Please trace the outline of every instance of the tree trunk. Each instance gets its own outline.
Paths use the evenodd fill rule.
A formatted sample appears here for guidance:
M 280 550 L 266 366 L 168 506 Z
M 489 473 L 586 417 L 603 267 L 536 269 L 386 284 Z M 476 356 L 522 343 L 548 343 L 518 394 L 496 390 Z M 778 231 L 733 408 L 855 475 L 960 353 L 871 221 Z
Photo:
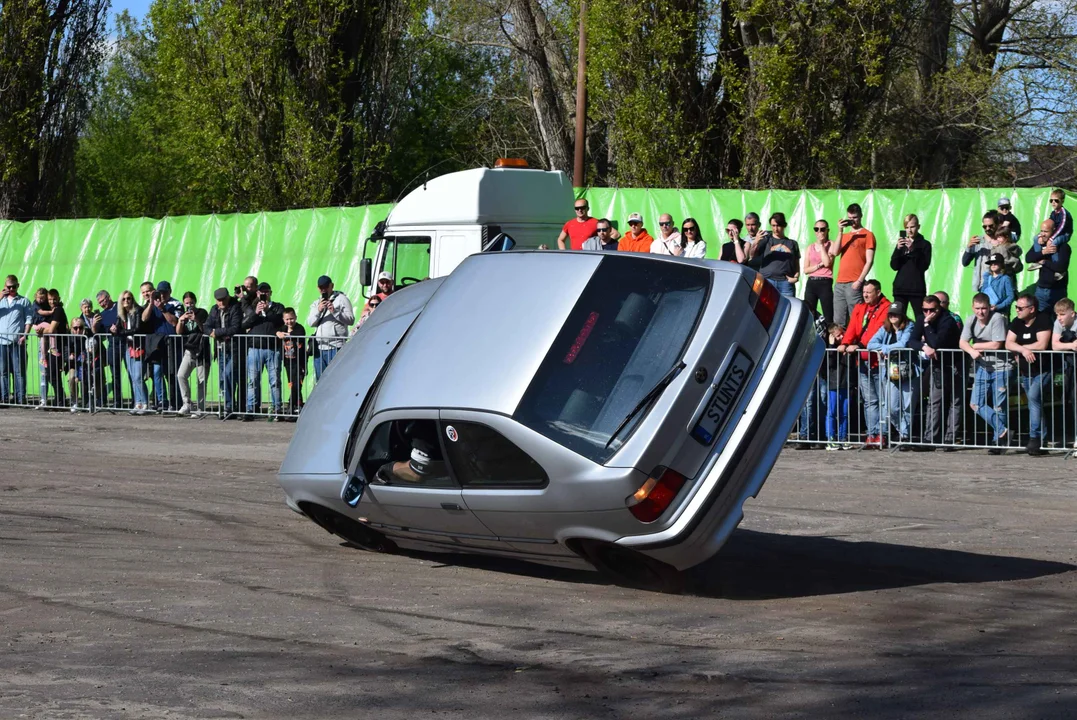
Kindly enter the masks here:
M 546 164 L 549 169 L 570 172 L 573 164 L 572 140 L 569 132 L 570 124 L 568 111 L 547 54 L 546 44 L 554 41 L 549 37 L 544 38 L 540 30 L 540 22 L 545 24 L 545 17 L 532 0 L 511 0 L 510 7 L 514 28 L 513 39 L 520 48 L 525 60 L 527 69 L 531 104 L 534 111 Z

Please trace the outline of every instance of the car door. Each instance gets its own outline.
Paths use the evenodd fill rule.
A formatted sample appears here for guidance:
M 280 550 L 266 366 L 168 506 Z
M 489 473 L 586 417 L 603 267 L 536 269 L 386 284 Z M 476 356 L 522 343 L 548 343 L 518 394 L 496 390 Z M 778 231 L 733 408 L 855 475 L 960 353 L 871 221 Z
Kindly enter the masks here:
M 515 442 L 507 436 L 520 431 L 514 423 L 498 416 L 468 411 L 442 411 L 442 420 L 445 454 L 462 489 L 463 498 L 467 506 L 486 527 L 519 555 L 571 555 L 569 551 L 556 541 L 555 535 L 562 519 L 557 513 L 543 512 L 549 480 L 546 470 Z
M 444 462 L 436 411 L 385 411 L 372 418 L 358 465 L 369 484 L 356 511 L 370 524 L 393 536 L 449 547 L 495 547 L 500 543 L 466 506 L 462 499 L 461 490 Z M 379 479 L 379 475 L 389 481 L 387 485 Z

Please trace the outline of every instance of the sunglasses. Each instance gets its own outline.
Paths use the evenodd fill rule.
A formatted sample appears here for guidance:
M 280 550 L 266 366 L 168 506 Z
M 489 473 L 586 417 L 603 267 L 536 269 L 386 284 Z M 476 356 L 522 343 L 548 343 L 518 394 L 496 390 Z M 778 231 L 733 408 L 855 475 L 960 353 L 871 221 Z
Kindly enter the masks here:
M 1031 310 L 1033 306 L 1029 305 L 1015 305 L 1015 308 L 1020 311 L 1021 310 Z
M 72 329 L 74 331 L 80 331 L 84 330 L 84 327 L 82 326 L 72 326 L 71 330 Z
M 13 290 L 18 288 L 18 285 L 7 285 L 6 284 L 5 289 L 9 290 Z
M 589 209 L 588 206 L 575 206 L 574 209 L 578 212 L 585 211 Z
M 828 227 L 817 227 L 813 228 L 815 232 L 824 232 L 828 230 Z
M 1063 200 L 1055 198 L 1053 198 L 1048 201 L 1052 204 L 1061 204 Z
M 993 224 L 985 224 L 987 225 L 982 225 L 983 230 L 991 230 L 996 229 L 997 226 Z
M 660 221 L 659 224 L 661 226 L 671 226 L 673 225 L 672 221 Z
M 933 307 L 922 307 L 922 312 L 926 314 L 929 313 L 937 313 L 939 310 L 939 308 Z
M 598 232 L 609 232 L 611 228 L 607 227 L 599 227 L 595 229 Z
M 639 221 L 635 220 L 631 221 L 627 223 L 631 226 L 641 225 L 643 224 Z
M 681 228 L 683 232 L 693 231 L 694 232 L 698 230 L 699 229 L 695 226 L 685 226 Z M 732 231 L 732 228 L 728 229 Z

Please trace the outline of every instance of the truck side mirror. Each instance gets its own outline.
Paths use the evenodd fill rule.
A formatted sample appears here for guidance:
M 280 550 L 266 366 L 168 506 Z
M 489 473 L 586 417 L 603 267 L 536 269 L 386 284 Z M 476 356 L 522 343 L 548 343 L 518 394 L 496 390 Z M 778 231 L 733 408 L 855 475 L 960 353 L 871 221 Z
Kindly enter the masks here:
M 482 252 L 506 252 L 512 250 L 516 245 L 516 241 L 508 235 L 504 233 L 498 233 L 482 247 Z
M 362 286 L 367 287 L 372 284 L 372 259 L 368 258 L 363 258 L 360 263 L 360 281 Z

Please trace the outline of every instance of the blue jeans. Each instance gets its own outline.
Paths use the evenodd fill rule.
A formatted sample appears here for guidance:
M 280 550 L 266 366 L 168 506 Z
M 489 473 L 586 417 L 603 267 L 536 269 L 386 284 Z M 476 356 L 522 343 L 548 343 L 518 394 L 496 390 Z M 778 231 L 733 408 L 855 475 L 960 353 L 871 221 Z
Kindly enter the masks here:
M 834 441 L 845 442 L 848 438 L 848 423 L 849 393 L 847 388 L 828 389 L 826 425 L 827 441 Z
M 865 361 L 861 361 L 859 371 L 858 386 L 865 415 L 867 435 L 872 436 L 884 434 L 886 429 L 880 430 L 880 373 L 878 368 L 870 368 Z
M 818 430 L 822 419 L 827 396 L 826 379 L 818 376 L 806 400 L 801 412 L 799 424 L 799 440 L 820 440 Z
M 1056 285 L 1050 288 L 1036 287 L 1035 294 L 1037 300 L 1038 312 L 1042 313 L 1046 312 L 1050 313 L 1054 313 L 1054 305 L 1057 301 L 1066 297 L 1067 291 L 1066 284 Z
M 0 403 L 10 403 L 13 394 L 15 403 L 21 405 L 26 404 L 26 358 L 25 345 L 21 345 L 16 342 L 6 344 L 0 344 Z M 13 376 L 13 393 L 9 384 L 9 375 Z
M 152 370 L 152 380 L 155 399 L 155 405 L 159 408 L 165 407 L 165 398 L 166 392 L 165 385 L 167 373 L 167 369 L 163 361 L 154 361 L 150 363 Z
M 972 387 L 970 408 L 991 427 L 994 432 L 994 440 L 999 440 L 1001 434 L 1006 431 L 1007 410 L 1003 408 L 1006 400 L 1008 372 L 1004 370 L 1000 371 L 990 371 L 981 366 L 977 366 Z
M 896 425 L 901 440 L 908 440 L 911 436 L 911 427 L 913 410 L 914 386 L 919 391 L 919 378 L 911 377 L 896 382 L 888 381 L 888 414 L 891 433 Z
M 222 343 L 218 346 L 219 351 L 217 359 L 218 363 L 219 385 L 221 395 L 224 399 L 224 414 L 230 414 L 234 412 L 233 400 L 235 391 L 235 384 L 234 363 L 233 359 L 234 351 L 228 348 L 228 344 Z
M 319 355 L 315 356 L 313 362 L 316 381 L 320 380 L 321 374 L 334 358 L 340 348 L 324 348 L 320 350 Z
M 776 288 L 780 294 L 790 298 L 795 297 L 796 286 L 785 279 L 781 278 L 782 279 L 770 279 L 770 281 Z
M 1019 383 L 1026 395 L 1029 407 L 1029 438 L 1044 440 L 1046 436 L 1046 427 L 1042 417 L 1042 395 L 1044 390 L 1051 382 L 1051 374 L 1042 372 L 1034 375 L 1023 374 L 1019 375 Z
M 132 388 L 132 393 L 135 404 L 148 405 L 148 400 L 147 391 L 144 378 L 144 361 L 140 358 L 133 358 L 128 355 L 126 359 L 126 365 Z
M 246 409 L 248 413 L 254 413 L 257 397 L 260 392 L 260 385 L 259 380 L 263 368 L 267 369 L 269 376 L 270 393 L 273 412 L 279 412 L 281 407 L 280 368 L 281 351 L 274 349 L 250 348 L 247 352 L 247 382 Z

